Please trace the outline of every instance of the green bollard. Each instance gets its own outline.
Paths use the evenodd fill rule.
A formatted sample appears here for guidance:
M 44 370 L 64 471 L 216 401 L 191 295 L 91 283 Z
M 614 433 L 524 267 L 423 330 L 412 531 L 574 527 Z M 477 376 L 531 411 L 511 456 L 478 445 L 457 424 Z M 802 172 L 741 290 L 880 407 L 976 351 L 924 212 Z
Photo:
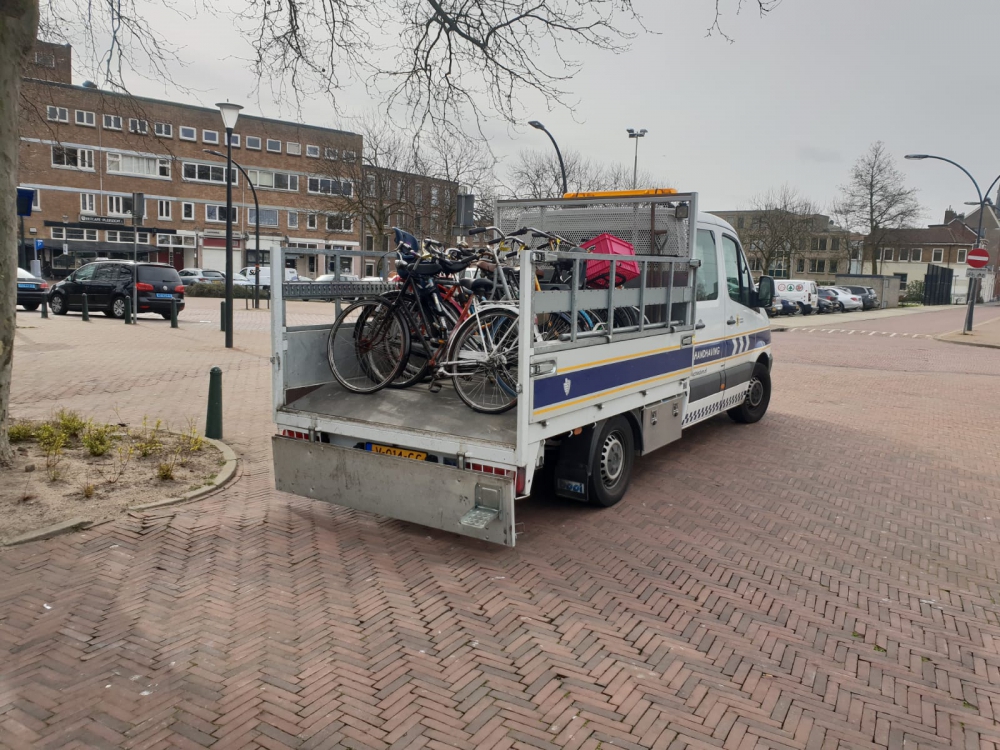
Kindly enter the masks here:
M 41 304 L 41 318 L 46 319 L 50 316 L 48 314 L 48 309 L 47 298 L 43 297 Z
M 82 320 L 86 322 L 90 320 L 89 314 L 88 295 L 85 293 L 83 293 L 82 298 Z
M 125 308 L 124 321 L 125 324 L 128 325 L 132 324 L 132 307 L 130 299 L 126 304 Z
M 176 298 L 171 298 L 171 315 L 170 320 L 171 328 L 178 328 L 178 323 L 177 302 Z
M 208 399 L 208 405 L 206 421 L 205 436 L 212 439 L 221 440 L 223 436 L 222 395 L 222 369 L 216 366 L 211 369 Z
M 225 332 L 226 328 L 226 303 L 224 299 L 220 303 L 220 331 Z

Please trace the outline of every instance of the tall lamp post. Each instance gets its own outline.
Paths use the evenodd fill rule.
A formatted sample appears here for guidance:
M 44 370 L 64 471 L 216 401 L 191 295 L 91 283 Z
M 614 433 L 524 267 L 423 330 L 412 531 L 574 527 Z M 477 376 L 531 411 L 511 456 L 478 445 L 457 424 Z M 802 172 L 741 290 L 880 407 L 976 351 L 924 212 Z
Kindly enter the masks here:
M 637 187 L 637 156 L 639 139 L 645 136 L 648 131 L 645 129 L 637 130 L 630 128 L 626 130 L 630 139 L 635 139 L 635 154 L 634 159 L 633 182 L 632 188 L 634 191 Z
M 254 308 L 259 308 L 260 268 L 260 237 L 259 224 L 260 212 L 258 199 L 254 185 L 245 169 L 239 163 L 232 161 L 230 156 L 229 161 L 243 174 L 244 178 L 251 189 L 255 207 L 255 268 L 257 272 L 255 276 L 255 285 Z M 203 149 L 203 152 L 226 159 L 226 155 L 218 151 L 210 149 Z
M 981 248 L 983 233 L 983 217 L 986 202 L 990 193 L 1000 180 L 1000 175 L 996 178 L 984 194 L 977 182 L 970 172 L 955 161 L 939 156 L 924 154 L 907 154 L 904 159 L 911 160 L 922 160 L 929 159 L 942 161 L 950 164 L 958 168 L 971 180 L 977 191 L 979 211 L 976 246 Z M 972 333 L 975 301 L 979 290 L 979 279 L 970 279 L 968 287 L 968 302 L 967 311 L 963 333 L 968 334 Z M 998 262 L 999 258 L 994 258 L 994 263 Z
M 563 195 L 569 193 L 565 166 L 561 152 L 553 136 L 542 123 L 536 120 L 527 123 L 532 127 L 546 133 L 551 141 L 556 151 L 560 166 L 562 179 Z
M 226 180 L 226 253 L 225 308 L 225 348 L 233 348 L 233 223 L 232 173 L 232 134 L 242 106 L 227 102 L 217 104 L 220 110 L 226 134 L 226 157 L 227 161 Z

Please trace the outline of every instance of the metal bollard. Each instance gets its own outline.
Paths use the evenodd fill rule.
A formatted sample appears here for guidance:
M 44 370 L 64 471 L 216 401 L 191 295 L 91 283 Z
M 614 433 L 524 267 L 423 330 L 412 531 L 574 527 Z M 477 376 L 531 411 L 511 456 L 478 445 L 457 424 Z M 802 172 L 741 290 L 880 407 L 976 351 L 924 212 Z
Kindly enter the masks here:
M 218 366 L 211 368 L 206 421 L 205 436 L 212 439 L 221 440 L 223 436 L 222 395 L 222 370 Z
M 220 303 L 220 331 L 225 332 L 226 328 L 226 303 L 224 299 Z
M 132 324 L 132 310 L 131 301 L 126 301 L 124 319 L 124 324 L 128 325 Z
M 48 309 L 47 298 L 43 297 L 41 304 L 41 318 L 46 319 L 49 317 L 48 313 Z
M 170 320 L 171 328 L 178 328 L 177 298 L 171 298 L 171 315 Z
M 89 321 L 90 319 L 89 314 L 88 295 L 85 293 L 83 293 L 82 298 L 82 321 Z

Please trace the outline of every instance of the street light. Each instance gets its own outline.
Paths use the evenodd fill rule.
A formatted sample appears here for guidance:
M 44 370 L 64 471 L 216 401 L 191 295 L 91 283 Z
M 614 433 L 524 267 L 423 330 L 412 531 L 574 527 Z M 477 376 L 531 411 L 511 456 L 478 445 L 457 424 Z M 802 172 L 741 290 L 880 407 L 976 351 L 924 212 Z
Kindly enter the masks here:
M 566 171 L 562 155 L 557 143 L 552 135 L 541 122 L 536 120 L 527 123 L 532 127 L 546 133 L 550 139 L 556 151 L 560 166 L 562 179 L 563 194 L 564 196 L 569 192 L 567 182 Z
M 907 154 L 904 159 L 911 160 L 924 160 L 929 159 L 943 161 L 956 167 L 969 177 L 976 189 L 979 199 L 978 203 L 979 213 L 976 244 L 977 248 L 981 246 L 983 233 L 983 216 L 989 195 L 1000 180 L 999 175 L 984 193 L 980 188 L 978 183 L 968 170 L 953 160 L 938 156 L 926 154 Z M 969 279 L 968 294 L 969 298 L 965 323 L 962 334 L 968 334 L 972 332 L 975 301 L 979 290 L 979 279 Z M 998 259 L 994 259 L 995 264 Z
M 247 183 L 251 189 L 255 206 L 255 269 L 257 272 L 255 276 L 255 285 L 254 306 L 255 310 L 259 308 L 260 266 L 260 240 L 259 223 L 260 213 L 259 204 L 254 184 L 250 179 L 248 173 L 239 163 L 232 161 L 231 163 L 239 169 Z M 218 151 L 210 149 L 203 149 L 203 152 L 226 159 L 226 155 Z
M 226 134 L 226 156 L 227 162 L 226 179 L 226 247 L 225 316 L 225 348 L 233 348 L 233 235 L 232 218 L 233 210 L 232 187 L 232 134 L 241 109 L 240 105 L 225 102 L 217 104 L 220 110 Z
M 648 131 L 646 129 L 636 130 L 629 128 L 627 132 L 630 139 L 635 139 L 635 151 L 633 177 L 633 190 L 637 189 L 637 155 L 639 139 L 645 136 Z

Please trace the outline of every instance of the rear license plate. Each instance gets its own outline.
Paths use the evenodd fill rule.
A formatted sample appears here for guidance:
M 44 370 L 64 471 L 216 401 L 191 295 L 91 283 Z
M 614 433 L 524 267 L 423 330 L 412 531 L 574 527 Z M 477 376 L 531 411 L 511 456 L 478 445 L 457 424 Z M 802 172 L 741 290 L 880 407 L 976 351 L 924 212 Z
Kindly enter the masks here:
M 377 453 L 391 455 L 416 460 L 425 460 L 427 455 L 425 452 L 416 451 L 370 443 L 366 443 L 364 448 L 368 451 Z
M 158 298 L 165 298 L 169 299 L 173 297 L 173 295 L 168 293 L 157 293 L 155 296 Z
M 33 289 L 31 290 L 37 289 L 37 285 L 31 284 L 25 284 L 19 283 L 18 285 L 17 283 L 17 288 L 22 289 Z

